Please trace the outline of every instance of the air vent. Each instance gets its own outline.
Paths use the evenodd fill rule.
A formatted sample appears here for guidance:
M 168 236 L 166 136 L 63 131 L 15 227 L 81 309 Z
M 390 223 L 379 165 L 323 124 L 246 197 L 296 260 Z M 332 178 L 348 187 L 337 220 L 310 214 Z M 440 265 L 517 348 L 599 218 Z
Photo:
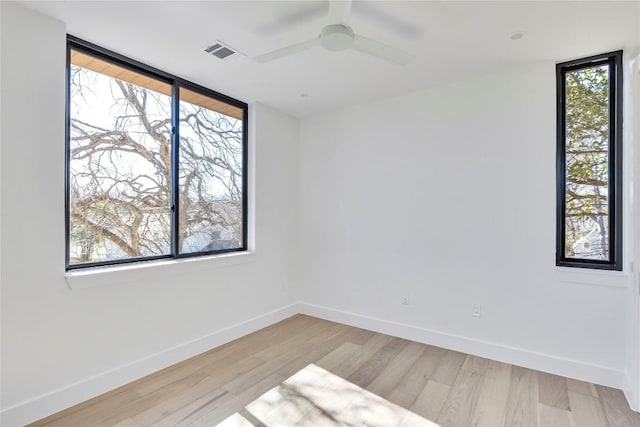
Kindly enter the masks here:
M 215 41 L 208 46 L 204 51 L 226 62 L 234 61 L 240 58 L 246 56 L 220 41 Z

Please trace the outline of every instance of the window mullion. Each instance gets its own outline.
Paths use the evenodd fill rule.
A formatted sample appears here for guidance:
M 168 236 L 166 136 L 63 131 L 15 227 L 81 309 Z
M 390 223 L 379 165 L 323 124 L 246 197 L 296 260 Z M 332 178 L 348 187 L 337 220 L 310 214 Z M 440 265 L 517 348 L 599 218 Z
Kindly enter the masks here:
M 70 217 L 71 213 L 70 202 L 70 168 L 71 154 L 70 131 L 71 116 L 70 114 L 71 92 L 71 46 L 67 43 L 66 50 L 65 90 L 65 268 L 69 269 L 71 262 L 70 258 L 71 248 L 71 221 Z
M 608 141 L 609 153 L 608 162 L 610 166 L 608 170 L 609 181 L 608 184 L 608 192 L 609 196 L 608 203 L 608 207 L 610 214 L 608 219 L 610 232 L 608 238 L 609 238 L 610 258 L 611 263 L 615 262 L 617 254 L 616 242 L 618 237 L 616 227 L 616 222 L 617 206 L 615 202 L 619 196 L 617 193 L 618 182 L 617 184 L 616 170 L 621 166 L 616 162 L 618 148 L 615 143 L 617 137 L 616 120 L 617 111 L 616 110 L 616 85 L 617 87 L 616 77 L 615 62 L 611 59 L 608 64 L 609 74 L 609 107 L 608 111 L 609 117 L 609 135 Z
M 611 217 L 616 219 L 612 234 L 613 241 L 612 245 L 615 257 L 612 257 L 612 262 L 616 265 L 618 269 L 622 270 L 622 260 L 623 214 L 622 210 L 623 204 L 623 176 L 622 172 L 623 164 L 622 123 L 623 105 L 622 101 L 623 91 L 623 77 L 622 52 L 620 51 L 612 56 L 610 64 L 610 73 L 613 84 L 612 92 L 610 97 L 611 101 L 610 107 L 614 113 L 610 115 L 612 135 L 610 133 L 610 142 L 613 149 L 613 157 L 611 161 L 615 169 L 614 187 L 612 191 L 615 196 L 611 202 L 611 210 L 612 208 L 616 215 Z
M 172 118 L 171 116 L 172 126 L 171 153 L 171 201 L 172 205 L 171 240 L 171 251 L 173 258 L 179 254 L 179 189 L 179 100 L 179 86 L 177 82 L 174 82 L 172 88 L 172 100 L 171 108 Z

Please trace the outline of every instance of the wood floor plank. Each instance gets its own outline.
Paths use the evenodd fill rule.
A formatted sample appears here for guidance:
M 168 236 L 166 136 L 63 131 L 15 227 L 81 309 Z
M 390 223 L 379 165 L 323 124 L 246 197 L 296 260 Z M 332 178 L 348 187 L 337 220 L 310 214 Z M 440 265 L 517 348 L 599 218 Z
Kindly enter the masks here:
M 603 409 L 599 399 L 593 396 L 573 391 L 569 391 L 569 398 L 571 406 L 571 414 L 574 426 L 580 426 L 603 427 L 607 425 Z
M 211 371 L 214 375 L 210 375 L 182 392 L 176 392 L 172 393 L 170 399 L 156 403 L 152 405 L 138 406 L 138 413 L 133 416 L 134 420 L 143 425 L 149 425 L 154 423 L 176 410 L 177 410 L 193 401 L 205 396 L 205 401 L 209 401 L 218 397 L 227 391 L 220 389 L 223 385 L 264 363 L 262 360 L 252 357 L 240 360 L 233 364 L 220 366 L 216 369 Z
M 136 423 L 133 419 L 129 418 L 128 418 L 114 425 L 113 427 L 143 427 L 139 425 L 141 424 Z
M 372 354 L 365 363 L 360 366 L 354 373 L 347 378 L 347 380 L 363 388 L 365 388 L 374 381 L 377 376 L 382 372 L 387 364 L 394 358 L 408 345 L 408 341 L 398 338 L 392 338 L 389 342 L 378 351 Z
M 418 396 L 425 387 L 439 363 L 440 363 L 446 352 L 443 348 L 426 345 L 420 356 L 409 369 L 407 373 L 402 377 L 394 389 L 387 397 L 392 402 L 406 408 L 411 408 L 414 404 Z
M 156 406 L 172 399 L 178 394 L 188 392 L 200 384 L 206 379 L 211 379 L 203 371 L 195 371 L 189 375 L 164 386 L 150 393 L 122 404 L 116 412 L 105 418 L 102 424 L 107 425 L 114 425 L 128 418 L 136 416 L 142 409 Z
M 509 396 L 506 409 L 504 427 L 520 427 L 529 426 L 534 427 L 538 425 L 537 414 L 538 392 L 537 376 L 535 371 L 520 367 L 513 366 L 511 376 Z
M 572 391 L 578 393 L 584 394 L 589 396 L 598 397 L 596 389 L 593 384 L 578 380 L 569 378 L 566 378 L 568 391 Z
M 255 346 L 266 347 L 279 344 L 278 335 L 283 340 L 285 336 L 270 329 L 269 333 L 256 332 L 247 336 L 245 341 L 238 341 L 235 346 L 228 344 L 201 354 L 142 378 L 129 386 L 141 395 L 145 395 L 192 373 L 199 370 L 215 375 L 220 367 L 227 367 L 252 356 Z M 286 330 L 294 325 L 285 322 L 282 326 Z M 268 345 L 262 341 L 269 341 Z M 252 362 L 257 360 L 253 358 Z
M 210 376 L 219 380 L 219 385 L 225 384 L 234 379 L 241 376 L 246 373 L 251 371 L 264 364 L 264 360 L 252 356 L 244 358 L 238 359 L 231 363 L 220 363 L 208 364 L 202 367 L 201 371 L 204 372 Z
M 78 427 L 212 426 L 222 422 L 223 427 L 310 426 L 436 426 L 435 420 L 443 427 L 452 425 L 469 426 L 610 426 L 640 427 L 640 414 L 631 411 L 621 391 L 514 366 L 302 315 L 297 315 L 194 357 L 36 422 L 32 426 Z
M 603 386 L 597 385 L 596 389 L 603 407 L 606 420 L 609 426 L 640 426 L 640 414 L 631 410 L 628 405 L 622 391 Z
M 65 417 L 59 418 L 54 421 L 43 424 L 49 427 L 77 427 L 96 426 L 110 425 L 104 421 L 112 417 L 114 413 L 118 413 L 121 407 L 129 402 L 137 399 L 141 396 L 130 389 L 123 389 L 120 393 L 108 397 L 107 399 L 95 402 L 94 404 L 79 411 L 76 411 Z
M 347 341 L 317 361 L 316 365 L 329 371 L 355 354 L 361 347 L 361 345 L 355 344 L 349 341 Z
M 560 409 L 554 406 L 538 403 L 538 425 L 541 427 L 574 427 L 572 420 L 570 411 Z
M 392 403 L 385 399 L 373 393 L 350 382 L 330 374 L 340 385 L 341 389 L 339 395 L 344 395 L 349 402 L 347 406 L 341 411 L 330 411 L 323 407 L 328 414 L 329 412 L 339 425 L 355 426 L 355 425 L 375 427 L 398 426 L 408 413 L 408 410 Z
M 95 405 L 99 406 L 112 397 L 120 394 L 126 390 L 129 390 L 129 385 L 124 385 L 126 386 L 119 387 L 110 391 L 61 411 L 29 424 L 28 427 L 35 427 L 48 426 L 58 419 L 69 417 L 76 412 L 87 411 L 92 411 L 94 406 Z
M 215 427 L 265 427 L 265 425 L 258 420 L 254 420 L 251 416 L 251 414 L 243 413 L 236 413 Z
M 322 332 L 314 336 L 312 336 L 307 340 L 310 346 L 315 346 L 320 345 L 339 335 L 352 330 L 348 326 L 335 323 L 325 328 Z
M 315 346 L 310 345 L 308 350 L 301 354 L 296 358 L 276 370 L 277 373 L 286 378 L 291 376 L 308 365 L 313 363 L 326 356 L 331 352 L 347 341 L 350 335 L 350 331 L 344 331 L 339 334 L 331 336 L 325 336 L 326 341 L 322 342 Z
M 340 377 L 318 366 L 311 365 L 295 375 L 287 379 L 280 388 L 282 399 L 294 400 L 295 405 L 304 409 L 311 405 L 311 409 L 291 425 L 296 425 L 300 423 L 304 423 L 306 418 L 316 418 L 330 420 L 347 420 L 353 418 L 352 410 L 355 406 L 354 401 L 362 395 L 366 394 L 364 390 Z M 274 421 L 274 425 L 281 424 Z
M 372 354 L 374 354 L 382 348 L 392 340 L 392 337 L 380 334 L 375 334 L 361 346 L 360 351 L 352 357 L 339 364 L 332 369 L 333 373 L 343 378 L 349 377 L 365 363 L 368 361 Z
M 461 371 L 467 371 L 484 375 L 488 367 L 490 360 L 488 359 L 473 355 L 467 355 L 463 364 L 461 367 Z
M 202 395 L 189 399 L 186 403 L 178 400 L 174 404 L 162 407 L 163 411 L 159 412 L 156 407 L 150 416 L 148 411 L 133 418 L 135 421 L 144 426 L 160 427 L 180 425 L 184 421 L 194 416 L 211 405 L 215 405 L 217 401 L 228 395 L 230 393 L 223 389 L 214 389 Z M 137 419 L 151 418 L 152 415 L 154 420 L 153 422 L 139 421 Z
M 149 394 L 165 386 L 192 374 L 200 370 L 200 368 L 206 364 L 206 359 L 201 359 L 197 361 L 195 360 L 188 361 L 191 363 L 182 363 L 171 366 L 155 373 L 147 376 L 131 384 L 130 388 L 142 396 Z
M 365 390 L 366 394 L 362 396 L 362 404 L 357 400 L 352 404 L 366 409 L 355 416 L 350 424 L 354 424 L 369 427 L 378 427 L 399 426 L 410 411 L 392 403 L 376 395 Z M 361 425 L 361 421 L 364 421 Z
M 428 420 L 435 422 L 438 418 L 441 412 L 447 398 L 451 391 L 451 386 L 439 383 L 435 381 L 429 380 L 416 399 L 414 404 L 411 409 L 412 411 Z
M 419 415 L 414 412 L 409 411 L 405 417 L 400 423 L 398 427 L 440 427 L 436 423 L 425 418 Z
M 245 406 L 239 413 L 243 415 L 251 414 L 252 418 L 267 426 L 276 425 L 293 425 L 307 414 L 310 410 L 314 408 L 314 403 L 298 390 L 295 384 L 285 382 L 269 390 L 257 399 Z
M 249 351 L 256 351 L 256 348 L 265 349 L 278 345 L 296 335 L 304 334 L 307 328 L 318 324 L 322 324 L 322 320 L 313 317 L 300 315 L 295 315 L 291 317 L 259 330 L 220 346 L 194 357 L 190 360 L 196 360 L 200 358 L 205 358 L 209 363 L 238 357 L 237 354 L 245 354 Z
M 276 374 L 271 374 L 252 386 L 237 393 L 229 393 L 224 395 L 211 404 L 201 408 L 198 411 L 190 413 L 187 417 L 180 420 L 178 424 L 182 426 L 214 426 L 221 422 L 236 412 L 241 411 L 244 407 L 264 393 L 283 382 L 284 378 Z
M 224 385 L 225 389 L 233 393 L 236 393 L 251 387 L 265 378 L 271 375 L 279 369 L 296 359 L 297 355 L 294 351 L 290 353 L 284 354 L 268 362 L 265 362 L 241 376 L 235 378 Z
M 367 386 L 367 390 L 380 396 L 385 397 L 394 389 L 403 377 L 410 369 L 420 356 L 424 353 L 425 347 L 422 343 L 410 342 L 398 355 L 389 362 L 371 383 Z
M 285 352 L 281 351 L 278 353 L 269 352 L 269 357 L 265 357 L 265 353 L 259 352 L 253 354 L 266 362 L 229 382 L 224 385 L 225 389 L 231 392 L 238 392 L 252 386 L 271 374 L 289 366 L 297 360 L 305 355 L 309 350 L 309 345 L 304 335 L 286 341 L 282 346 L 288 350 Z M 310 328 L 308 338 L 316 334 L 321 332 L 319 328 Z M 324 355 L 333 349 L 328 349 Z M 304 367 L 300 365 L 298 369 Z
M 375 333 L 375 332 L 359 328 L 353 328 L 353 334 L 350 338 L 350 342 L 355 343 L 353 344 L 363 345 L 375 335 L 379 335 Z
M 543 372 L 538 372 L 538 401 L 543 404 L 551 406 L 567 411 L 571 410 L 568 393 L 566 378 Z
M 348 408 L 361 391 L 358 387 L 324 369 L 317 366 L 311 365 L 285 381 L 283 385 L 279 388 L 280 402 L 277 406 L 279 412 L 281 407 L 291 406 L 290 412 L 294 415 L 290 417 L 291 425 L 295 425 L 305 418 L 309 412 L 318 409 L 325 414 L 331 415 L 332 418 L 336 418 Z M 282 418 L 274 416 L 273 411 L 268 418 L 272 425 L 282 424 Z
M 242 359 L 252 356 L 256 348 L 260 348 L 264 350 L 281 345 L 283 341 L 290 339 L 312 325 L 322 324 L 318 319 L 306 316 L 296 315 L 268 327 L 252 333 L 242 338 L 223 345 L 143 378 L 131 384 L 132 389 L 143 395 L 152 392 L 157 389 L 191 373 L 200 370 L 215 375 L 218 368 L 233 364 Z
M 297 349 L 303 347 L 308 348 L 310 339 L 312 339 L 317 335 L 322 335 L 326 334 L 328 328 L 334 328 L 336 324 L 332 322 L 326 325 L 319 322 L 316 322 L 305 328 L 304 333 L 296 333 L 292 334 L 278 345 L 273 345 L 263 348 L 258 347 L 253 349 L 253 356 L 268 361 L 273 359 L 282 355 L 281 348 L 286 348 Z
M 296 423 L 296 427 L 336 427 L 341 425 L 339 422 L 332 414 L 322 410 L 319 408 L 314 408 L 308 412 L 304 418 L 300 420 Z
M 177 418 L 176 421 L 185 416 L 180 414 L 190 413 L 201 407 L 209 405 L 229 392 L 219 387 L 219 379 L 212 377 L 207 377 L 200 383 L 190 389 L 175 395 L 170 399 L 148 408 L 141 409 L 139 413 L 132 417 L 136 422 L 144 426 L 155 425 L 165 425 L 162 420 L 167 419 L 172 420 Z
M 493 427 L 503 425 L 511 381 L 511 374 L 512 366 L 508 364 L 495 361 L 489 361 L 487 366 L 479 393 L 478 400 L 471 417 L 472 425 L 479 426 Z
M 468 355 L 465 360 L 454 383 L 436 422 L 443 427 L 454 426 L 464 426 L 471 425 L 473 412 L 477 403 L 484 374 L 487 368 L 488 360 L 474 356 Z
M 309 328 L 318 328 L 319 324 L 329 328 L 334 322 L 325 323 L 321 320 L 313 317 L 299 315 L 295 315 L 276 324 L 254 332 L 250 334 L 213 349 L 208 352 L 203 354 L 209 361 L 220 361 L 246 354 L 249 352 L 256 352 L 256 350 L 265 351 L 275 346 L 280 346 L 284 342 L 294 337 L 304 335 Z
M 432 376 L 431 379 L 439 383 L 452 386 L 467 356 L 466 354 L 451 350 L 447 350 L 444 356 Z

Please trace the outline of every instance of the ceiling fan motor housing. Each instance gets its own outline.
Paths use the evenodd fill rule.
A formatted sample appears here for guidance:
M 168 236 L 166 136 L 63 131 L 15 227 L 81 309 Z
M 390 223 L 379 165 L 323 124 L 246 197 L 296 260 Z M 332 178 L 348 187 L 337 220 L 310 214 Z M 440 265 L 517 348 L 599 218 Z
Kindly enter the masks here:
M 340 24 L 331 24 L 333 25 L 328 25 L 323 28 L 319 36 L 323 47 L 330 51 L 341 51 L 347 49 L 352 45 L 354 38 L 354 33 L 350 27 Z

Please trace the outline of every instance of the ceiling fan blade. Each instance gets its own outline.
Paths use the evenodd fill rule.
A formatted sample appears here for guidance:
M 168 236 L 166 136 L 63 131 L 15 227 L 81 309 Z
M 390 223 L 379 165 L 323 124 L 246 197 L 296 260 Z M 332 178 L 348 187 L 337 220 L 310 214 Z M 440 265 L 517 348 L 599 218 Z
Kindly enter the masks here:
M 278 17 L 258 27 L 260 34 L 264 36 L 272 35 L 283 32 L 293 27 L 306 24 L 313 21 L 324 20 L 327 14 L 327 6 L 325 2 L 280 2 L 275 4 Z
M 254 60 L 261 63 L 268 62 L 277 59 L 309 49 L 320 45 L 320 40 L 318 36 L 316 38 L 292 45 L 282 48 L 263 54 L 254 57 Z
M 398 48 L 392 47 L 382 43 L 359 35 L 355 35 L 351 48 L 361 52 L 375 56 L 400 65 L 406 65 L 415 56 Z
M 357 13 L 361 17 L 365 17 L 379 29 L 382 28 L 390 32 L 407 39 L 414 39 L 421 35 L 424 30 L 417 24 L 408 20 L 399 18 L 387 12 L 385 2 L 358 2 L 353 5 L 353 13 Z M 434 6 L 430 2 L 430 11 Z
M 349 21 L 351 10 L 352 4 L 352 0 L 329 0 L 328 24 L 340 24 L 347 25 Z

